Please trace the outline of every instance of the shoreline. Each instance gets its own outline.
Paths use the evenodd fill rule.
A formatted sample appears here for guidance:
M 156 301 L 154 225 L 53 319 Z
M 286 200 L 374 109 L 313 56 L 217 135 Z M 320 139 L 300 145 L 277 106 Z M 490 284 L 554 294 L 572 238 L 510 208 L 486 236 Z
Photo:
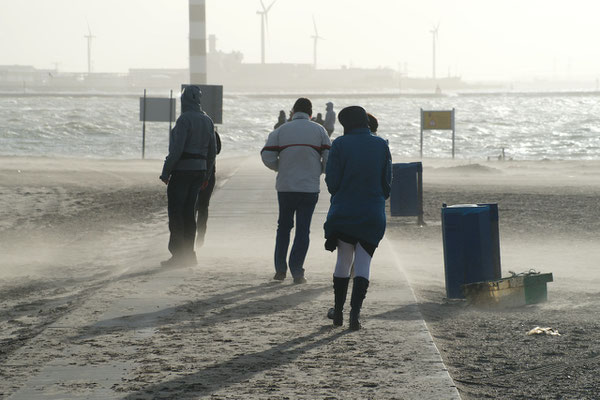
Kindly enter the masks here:
M 526 97 L 533 96 L 551 97 L 556 96 L 600 96 L 600 91 L 596 89 L 535 90 L 499 90 L 495 91 L 487 90 L 450 89 L 442 93 L 435 93 L 431 91 L 405 89 L 401 92 L 395 88 L 389 90 L 357 92 L 351 91 L 328 91 L 307 93 L 296 90 L 292 90 L 285 92 L 278 91 L 266 92 L 254 90 L 244 91 L 233 91 L 224 93 L 224 98 L 248 97 L 253 98 L 294 98 L 303 97 L 326 98 L 332 97 L 345 98 L 436 98 L 459 97 L 469 97 L 522 96 Z M 136 98 L 143 97 L 144 88 L 134 91 L 120 91 L 78 90 L 58 90 L 54 91 L 38 90 L 44 87 L 37 88 L 27 87 L 25 91 L 21 88 L 13 91 L 0 89 L 0 97 L 121 97 Z M 150 88 L 151 91 L 168 93 L 173 88 Z

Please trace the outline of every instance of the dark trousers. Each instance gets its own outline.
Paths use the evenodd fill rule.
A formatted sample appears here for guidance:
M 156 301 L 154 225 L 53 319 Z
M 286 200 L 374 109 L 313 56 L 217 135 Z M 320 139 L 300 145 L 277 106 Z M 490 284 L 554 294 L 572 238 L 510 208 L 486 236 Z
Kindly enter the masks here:
M 318 200 L 318 193 L 286 192 L 278 192 L 279 212 L 278 226 L 276 238 L 275 257 L 275 266 L 276 272 L 285 273 L 287 272 L 288 265 L 286 261 L 290 239 L 290 234 L 291 230 L 294 226 L 294 214 L 296 218 L 296 227 L 294 240 L 289 258 L 289 268 L 291 273 L 294 278 L 304 276 L 304 270 L 303 266 L 309 245 L 310 226 L 313 213 Z
M 170 238 L 168 247 L 173 257 L 185 257 L 193 255 L 196 230 L 195 212 L 195 208 L 197 197 L 205 177 L 205 171 L 174 171 L 171 176 L 167 189 Z
M 206 232 L 210 199 L 215 186 L 216 181 L 214 169 L 208 181 L 208 186 L 204 189 L 199 192 L 196 204 L 197 220 L 197 233 L 196 242 L 199 247 L 203 245 Z

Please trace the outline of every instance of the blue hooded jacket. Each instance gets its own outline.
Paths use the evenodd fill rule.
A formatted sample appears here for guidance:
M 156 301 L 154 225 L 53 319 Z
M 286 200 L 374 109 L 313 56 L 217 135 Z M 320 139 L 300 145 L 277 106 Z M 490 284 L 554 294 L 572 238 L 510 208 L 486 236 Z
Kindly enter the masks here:
M 191 85 L 185 88 L 181 96 L 182 112 L 170 134 L 169 147 L 169 153 L 166 157 L 160 179 L 166 180 L 174 170 L 197 171 L 211 171 L 215 163 L 216 151 L 216 141 L 213 121 L 202 110 L 200 105 L 201 93 L 199 86 Z
M 392 165 L 391 156 L 387 142 L 382 138 L 372 135 L 368 128 L 358 127 L 346 131 L 344 136 L 338 137 L 332 144 L 326 169 L 325 181 L 331 196 L 331 203 L 324 227 L 325 233 L 325 238 L 330 239 L 339 236 L 346 236 L 371 245 L 377 247 L 384 234 L 386 225 L 385 200 L 390 196 Z

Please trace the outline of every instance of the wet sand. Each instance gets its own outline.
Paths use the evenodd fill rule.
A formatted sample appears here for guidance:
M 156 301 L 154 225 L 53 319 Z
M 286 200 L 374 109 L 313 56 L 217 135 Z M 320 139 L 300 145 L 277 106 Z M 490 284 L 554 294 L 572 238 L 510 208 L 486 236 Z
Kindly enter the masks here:
M 414 218 L 390 218 L 386 241 L 394 248 L 419 300 L 419 307 L 462 398 L 599 398 L 600 388 L 595 371 L 600 365 L 600 324 L 597 320 L 599 307 L 600 213 L 597 208 L 600 195 L 600 162 L 461 162 L 424 160 L 426 228 L 416 228 Z M 0 251 L 2 256 L 0 286 L 0 398 L 14 394 L 46 362 L 53 360 L 67 348 L 64 342 L 50 340 L 57 321 L 84 319 L 103 308 L 102 298 L 114 298 L 136 288 L 122 282 L 135 277 L 143 285 L 145 274 L 155 272 L 158 259 L 166 258 L 166 191 L 157 179 L 161 161 L 103 161 L 0 157 Z M 498 202 L 503 273 L 533 269 L 553 273 L 555 282 L 548 284 L 548 303 L 498 312 L 477 310 L 460 302 L 447 302 L 445 296 L 440 219 L 440 204 Z M 141 347 L 130 344 L 132 352 L 146 351 L 144 367 L 132 379 L 113 389 L 118 393 L 143 395 L 143 387 L 211 358 L 218 365 L 213 380 L 232 367 L 240 380 L 217 398 L 243 393 L 248 397 L 263 398 L 286 385 L 265 373 L 257 393 L 244 392 L 245 371 L 266 371 L 253 365 L 271 354 L 257 352 L 255 358 L 234 348 L 244 348 L 231 333 L 245 328 L 241 325 L 228 332 L 228 322 L 237 318 L 207 311 L 194 317 L 220 320 L 217 345 L 238 357 L 223 361 L 204 344 L 174 341 L 178 333 L 165 325 L 157 338 Z M 270 285 L 272 248 L 265 248 L 252 256 L 255 263 L 265 263 L 265 274 L 252 274 L 248 279 L 254 286 L 236 286 L 225 296 L 214 298 L 226 308 L 241 296 L 254 296 L 261 311 L 249 316 L 260 326 L 263 314 L 278 313 L 289 323 L 295 319 L 273 304 L 282 299 L 281 287 Z M 351 346 L 351 353 L 363 360 L 349 365 L 354 369 L 366 366 L 377 371 L 377 365 L 351 336 L 332 337 L 333 333 L 316 331 L 305 343 L 318 343 L 335 352 Z M 313 306 L 328 301 L 330 271 L 314 272 L 313 295 L 288 293 L 282 300 L 294 306 L 312 299 L 299 309 L 311 316 L 323 314 Z M 233 256 L 220 260 L 223 273 L 210 275 L 211 285 L 202 284 L 207 275 L 200 269 L 191 270 L 189 292 L 177 293 L 183 296 L 206 290 L 205 296 L 238 273 Z M 283 329 L 269 320 L 256 332 L 266 340 L 260 345 L 268 352 L 311 351 L 313 347 L 302 348 L 303 342 L 273 343 L 268 331 Z M 368 379 L 361 383 L 363 398 L 395 398 L 394 387 L 381 384 L 390 377 L 382 376 L 380 382 Z M 89 358 L 111 359 L 110 348 L 95 354 L 93 335 L 80 331 L 71 341 L 89 348 Z M 230 158 L 219 162 L 219 182 L 224 182 L 237 171 L 241 159 Z M 386 318 L 372 318 L 379 313 L 366 305 L 365 327 L 385 330 Z M 525 335 L 533 326 L 549 326 L 559 330 L 561 337 Z M 160 354 L 181 351 L 180 365 L 162 365 Z M 333 257 L 321 250 L 321 243 L 312 243 L 310 258 Z M 179 309 L 174 315 L 181 327 L 193 310 Z M 84 381 L 70 389 L 84 397 L 92 383 Z M 310 366 L 299 363 L 293 372 L 311 379 Z M 331 382 L 317 397 L 336 396 L 336 384 Z M 392 352 L 394 347 L 406 345 L 401 339 L 378 345 Z M 31 358 L 15 365 L 14 354 L 31 354 Z M 238 233 L 245 239 L 252 235 L 252 229 Z M 353 374 L 340 365 L 339 375 Z M 247 306 L 230 312 L 249 313 Z M 288 388 L 292 398 L 300 389 Z M 420 360 L 401 360 L 407 366 Z M 318 224 L 313 224 L 313 232 L 322 230 Z M 167 393 L 169 386 L 155 387 Z M 216 322 L 205 327 L 214 330 Z M 258 297 L 256 290 L 267 290 Z

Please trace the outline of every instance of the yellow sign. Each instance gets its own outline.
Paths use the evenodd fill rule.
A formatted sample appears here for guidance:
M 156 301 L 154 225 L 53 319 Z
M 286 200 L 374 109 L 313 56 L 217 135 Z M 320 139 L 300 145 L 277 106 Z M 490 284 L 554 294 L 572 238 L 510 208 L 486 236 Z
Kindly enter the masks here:
M 422 130 L 452 130 L 453 128 L 452 117 L 453 111 L 423 111 L 422 124 Z

